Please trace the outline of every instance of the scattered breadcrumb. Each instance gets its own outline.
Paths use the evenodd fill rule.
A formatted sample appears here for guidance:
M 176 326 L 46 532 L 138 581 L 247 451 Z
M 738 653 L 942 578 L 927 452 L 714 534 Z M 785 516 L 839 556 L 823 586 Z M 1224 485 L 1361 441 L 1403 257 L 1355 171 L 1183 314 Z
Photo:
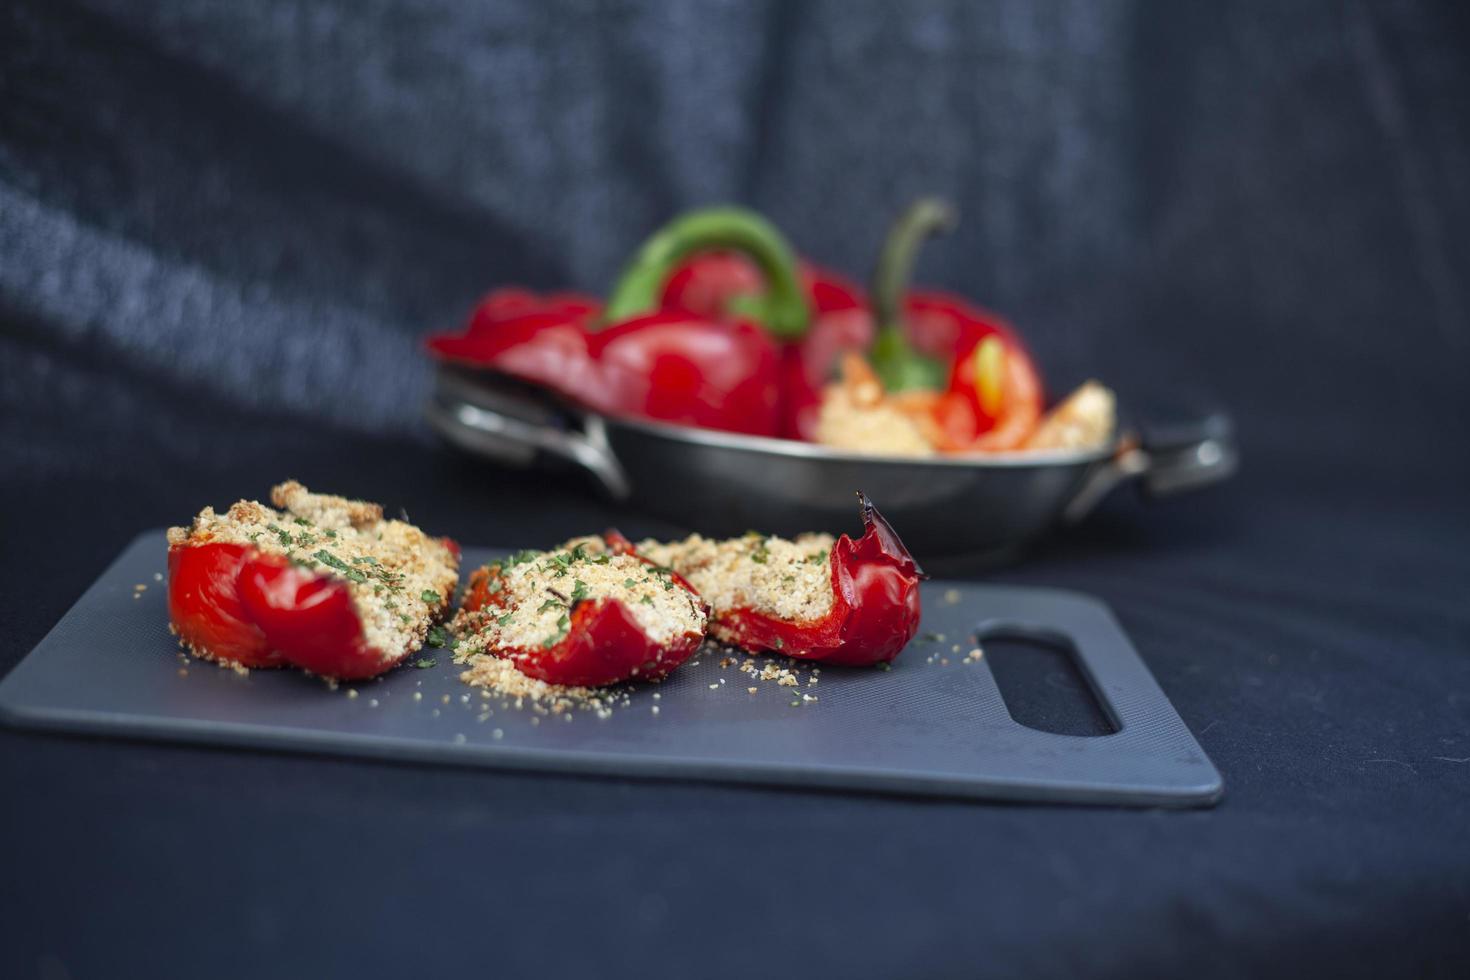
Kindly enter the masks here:
M 615 690 L 555 685 L 530 677 L 520 672 L 510 660 L 486 654 L 475 654 L 467 657 L 467 668 L 459 675 L 462 681 L 498 695 L 519 709 L 528 704 L 534 709 L 558 715 L 575 709 L 592 711 L 600 717 L 608 717 L 615 702 L 626 699 L 626 693 Z
M 799 688 L 801 684 L 801 676 L 794 667 L 799 662 L 779 660 L 764 655 L 748 654 L 738 669 L 753 680 L 774 682 L 777 687 L 790 688 Z M 819 683 L 820 669 L 813 666 L 807 676 L 807 687 Z M 747 691 L 752 694 L 757 693 L 758 687 L 748 687 Z

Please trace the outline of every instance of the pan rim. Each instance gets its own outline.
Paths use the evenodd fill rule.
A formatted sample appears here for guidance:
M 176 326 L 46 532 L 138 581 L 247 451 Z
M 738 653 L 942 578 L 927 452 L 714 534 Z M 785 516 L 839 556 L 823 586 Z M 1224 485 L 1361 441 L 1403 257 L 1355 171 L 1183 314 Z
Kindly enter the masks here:
M 839 450 L 799 440 L 731 432 L 593 410 L 553 390 L 493 370 L 457 365 L 438 365 L 442 377 L 446 368 L 458 383 L 494 389 L 496 381 L 508 381 L 510 389 L 531 387 L 563 408 L 609 429 L 622 428 L 671 442 L 737 451 L 752 454 L 825 462 L 900 467 L 925 467 L 939 469 L 1017 469 L 1062 466 L 1086 466 L 1114 459 L 1126 443 L 1121 432 L 1103 446 L 1085 450 L 1016 450 L 969 454 L 944 454 L 933 456 L 880 455 Z M 493 406 L 476 405 L 483 410 L 497 411 Z
M 1089 450 L 1041 450 L 1001 451 L 970 455 L 952 454 L 933 456 L 882 455 L 844 451 L 798 440 L 744 434 L 583 410 L 588 417 L 602 419 L 606 425 L 630 429 L 675 442 L 760 454 L 802 459 L 871 465 L 918 466 L 941 468 L 1016 468 L 1067 465 L 1083 465 L 1106 461 L 1114 457 L 1120 445 L 1116 438 L 1104 446 Z
M 1008 450 L 1003 453 L 928 455 L 880 455 L 837 450 L 812 442 L 712 429 L 702 429 L 670 422 L 584 410 L 588 417 L 596 417 L 608 425 L 637 430 L 669 441 L 750 453 L 846 463 L 880 464 L 884 466 L 929 466 L 944 469 L 973 469 L 977 467 L 999 467 L 1006 470 L 1020 467 L 1099 463 L 1114 457 L 1119 449 L 1119 439 L 1114 438 L 1094 450 Z

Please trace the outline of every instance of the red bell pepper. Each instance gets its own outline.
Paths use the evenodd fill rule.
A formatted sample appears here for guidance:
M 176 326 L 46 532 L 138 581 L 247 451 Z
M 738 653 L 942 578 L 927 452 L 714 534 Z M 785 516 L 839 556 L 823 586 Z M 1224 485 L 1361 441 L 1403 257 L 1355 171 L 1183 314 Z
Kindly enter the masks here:
M 478 366 L 490 366 L 505 373 L 559 390 L 579 402 L 597 410 L 612 410 L 601 370 L 590 353 L 588 328 L 600 313 L 601 305 L 596 299 L 575 294 L 551 294 L 544 297 L 516 288 L 492 291 L 475 309 L 463 333 L 434 335 L 426 342 L 430 352 L 443 359 Z
M 855 542 L 844 533 L 832 547 L 829 558 L 834 599 L 831 611 L 817 622 L 792 622 L 746 608 L 715 609 L 710 632 L 718 638 L 750 651 L 771 651 L 795 658 L 846 666 L 863 666 L 892 661 L 916 634 L 920 619 L 919 582 L 926 577 L 892 528 L 864 494 L 860 494 L 865 533 Z
M 770 335 L 798 336 L 811 318 L 796 276 L 794 259 L 779 233 L 756 214 L 723 207 L 687 214 L 650 237 L 623 274 L 601 315 L 594 301 L 570 294 L 539 300 L 520 291 L 493 293 L 476 312 L 465 334 L 430 338 L 429 349 L 438 356 L 495 369 L 551 388 L 596 411 L 760 435 L 777 435 L 779 428 L 779 352 Z M 762 318 L 765 328 L 744 320 L 734 322 L 687 311 L 661 308 L 661 295 L 668 276 L 687 255 L 714 248 L 738 249 L 753 259 L 769 282 Z
M 934 407 L 934 417 L 946 441 L 939 448 L 949 451 L 1014 449 L 1020 445 L 1035 426 L 1041 413 L 1044 392 L 1035 365 L 1013 329 L 1004 320 L 957 297 L 939 292 L 908 292 L 908 285 L 919 246 L 927 237 L 954 224 L 953 212 L 942 202 L 926 199 L 916 202 L 895 224 L 883 249 L 871 294 L 880 328 L 872 353 L 873 366 L 889 391 L 924 389 L 944 391 Z
M 1025 349 L 1001 320 L 987 321 L 974 316 L 974 307 L 949 305 L 943 297 L 932 294 L 915 298 L 933 308 L 945 302 L 943 315 L 955 318 L 961 334 L 980 335 L 978 340 L 964 340 L 952 348 L 955 352 L 947 389 L 935 410 L 936 421 L 948 441 L 939 448 L 950 451 L 1001 451 L 1019 448 L 1035 429 L 1041 417 L 1044 397 L 1039 374 Z
M 801 339 L 784 345 L 781 352 L 781 437 L 814 441 L 824 386 L 832 379 L 842 352 L 866 350 L 874 337 L 873 322 L 860 289 L 838 274 L 804 261 L 798 266 L 801 283 L 813 311 L 812 324 Z M 718 252 L 697 255 L 683 263 L 667 281 L 662 299 L 666 308 L 689 310 L 709 317 L 762 316 L 761 299 L 766 283 L 758 268 L 741 254 Z
M 178 637 L 199 657 L 252 668 L 291 665 L 328 678 L 359 679 L 375 676 L 397 665 L 410 651 L 380 651 L 366 643 L 363 625 L 344 580 L 296 567 L 285 557 L 233 542 L 171 545 L 168 553 L 170 618 Z
M 704 629 L 678 635 L 669 641 L 657 642 L 642 629 L 626 605 L 618 599 L 597 598 L 571 601 L 564 634 L 555 644 L 526 647 L 502 647 L 485 653 L 509 659 L 524 674 L 553 684 L 596 687 L 632 680 L 659 680 L 686 661 L 704 641 Z M 467 614 L 503 610 L 508 612 L 507 591 L 499 586 L 503 567 L 498 563 L 479 568 L 471 574 L 462 609 Z M 631 555 L 647 566 L 653 564 L 638 556 L 626 538 L 614 531 L 603 537 L 610 553 Z M 703 613 L 706 606 L 683 578 L 670 574 L 673 586 L 684 590 Z

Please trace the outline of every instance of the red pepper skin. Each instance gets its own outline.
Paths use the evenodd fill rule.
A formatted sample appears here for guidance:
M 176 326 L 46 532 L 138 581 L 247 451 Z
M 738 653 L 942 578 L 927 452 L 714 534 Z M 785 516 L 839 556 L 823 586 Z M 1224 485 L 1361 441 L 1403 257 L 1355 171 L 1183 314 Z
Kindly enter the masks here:
M 950 451 L 1005 451 L 1019 448 L 1036 428 L 1042 413 L 1044 396 L 1039 375 L 1025 350 L 1018 345 L 1005 347 L 1003 394 L 999 411 L 992 415 L 983 407 L 976 383 L 974 354 L 978 343 L 959 353 L 953 365 L 947 390 L 936 407 L 935 416 L 947 437 L 954 437 L 952 443 L 939 448 Z M 964 425 L 957 425 L 951 420 L 966 412 L 970 421 Z
M 590 336 L 590 350 L 602 369 L 609 402 L 631 408 L 644 417 L 686 425 L 764 436 L 776 435 L 779 424 L 779 356 L 776 344 L 764 330 L 747 321 L 721 322 L 677 311 L 659 311 L 630 319 Z
M 952 295 L 935 292 L 910 293 L 905 300 L 905 326 L 908 337 L 919 352 L 951 363 L 947 390 L 935 409 L 935 418 L 947 441 L 940 449 L 948 451 L 1015 449 L 1022 443 L 1040 418 L 1044 397 L 1040 376 L 1029 354 L 1008 321 Z M 997 412 L 986 411 L 977 392 L 973 355 L 979 344 L 991 336 L 1000 341 L 1006 354 L 1002 402 Z
M 441 334 L 430 337 L 426 345 L 431 352 L 443 358 L 474 363 L 487 363 L 511 350 L 524 345 L 544 332 L 552 330 L 552 336 L 575 347 L 586 337 L 583 327 L 595 319 L 602 307 L 596 299 L 572 293 L 551 294 L 544 297 L 521 289 L 501 289 L 489 293 L 474 310 L 464 331 L 459 334 Z
M 703 632 L 689 633 L 660 645 L 647 636 L 622 601 L 599 599 L 578 602 L 571 609 L 567 635 L 550 648 L 508 648 L 496 654 L 510 658 L 520 672 L 552 684 L 597 687 L 629 680 L 659 680 L 686 661 L 704 641 Z M 504 608 L 503 591 L 489 587 L 499 573 L 482 567 L 471 575 L 462 608 L 469 612 Z M 618 554 L 637 554 L 630 542 L 617 532 L 609 532 L 604 538 L 611 551 Z M 690 592 L 695 601 L 704 605 L 687 582 L 677 575 L 671 575 L 676 584 Z
M 631 318 L 601 330 L 594 329 L 598 308 L 596 302 L 568 294 L 539 301 L 532 295 L 517 290 L 495 292 L 482 303 L 463 334 L 433 336 L 428 342 L 429 351 L 442 358 L 494 369 L 552 389 L 594 411 L 757 435 L 776 435 L 779 425 L 779 356 L 776 344 L 764 331 L 746 321 L 724 322 L 681 311 L 659 311 Z
M 698 254 L 684 261 L 670 276 L 664 287 L 661 301 L 664 308 L 682 310 L 711 318 L 717 318 L 739 313 L 738 307 L 742 298 L 758 296 L 765 292 L 766 284 L 757 266 L 747 257 L 738 253 L 714 251 Z M 798 266 L 798 276 L 816 314 L 863 308 L 865 304 L 861 290 L 845 278 L 829 270 L 803 260 Z
M 253 550 L 238 544 L 211 543 L 170 547 L 168 554 L 168 602 L 171 623 L 179 638 L 198 655 L 253 668 L 280 666 L 283 658 L 271 648 L 263 631 L 252 619 L 240 599 L 237 584 L 241 572 Z
M 441 359 L 500 370 L 515 377 L 561 391 L 580 403 L 601 412 L 615 409 L 603 396 L 606 388 L 588 345 L 589 328 L 601 309 L 597 300 L 575 294 L 552 294 L 544 298 L 520 289 L 494 290 L 478 305 L 462 333 L 433 335 L 427 342 L 429 352 Z
M 344 582 L 292 566 L 286 559 L 237 544 L 210 542 L 169 548 L 169 604 L 171 620 L 179 636 L 200 656 L 253 668 L 294 666 L 325 677 L 359 679 L 375 676 L 394 666 L 401 658 L 390 658 L 366 643 L 363 628 Z
M 375 676 L 395 665 L 401 658 L 391 658 L 367 644 L 361 622 L 344 582 L 310 573 L 275 555 L 262 555 L 246 563 L 237 582 L 241 602 L 276 651 L 291 665 L 321 676 L 352 680 Z
M 743 254 L 726 252 L 709 252 L 698 254 L 684 261 L 670 276 L 664 287 L 662 302 L 663 308 L 681 310 L 707 317 L 722 317 L 733 311 L 732 303 L 741 297 L 756 296 L 764 292 L 765 282 L 757 266 Z
M 504 652 L 523 674 L 554 684 L 596 687 L 631 680 L 659 680 L 686 661 L 704 640 L 701 633 L 687 634 L 664 644 L 655 643 L 642 631 L 624 604 L 615 600 L 593 600 L 578 603 L 571 612 L 568 636 L 551 648 L 513 649 Z
M 830 559 L 834 592 L 833 610 L 820 621 L 801 623 L 781 620 L 746 608 L 720 612 L 711 630 L 717 637 L 751 651 L 771 651 L 795 658 L 843 666 L 866 666 L 893 660 L 916 634 L 920 619 L 919 583 L 924 574 L 891 527 L 866 497 L 861 494 L 865 532 L 857 542 L 843 534 L 832 548 Z
M 866 350 L 874 338 L 874 325 L 860 289 L 840 275 L 803 261 L 798 273 L 814 313 L 810 327 L 800 341 L 782 345 L 780 373 L 781 410 L 777 436 L 815 441 L 823 387 L 832 380 L 838 360 L 846 350 Z M 666 283 L 662 300 L 666 308 L 685 310 L 712 318 L 728 317 L 739 311 L 741 300 L 761 295 L 766 285 L 756 265 L 743 255 L 723 252 L 702 253 L 683 262 Z

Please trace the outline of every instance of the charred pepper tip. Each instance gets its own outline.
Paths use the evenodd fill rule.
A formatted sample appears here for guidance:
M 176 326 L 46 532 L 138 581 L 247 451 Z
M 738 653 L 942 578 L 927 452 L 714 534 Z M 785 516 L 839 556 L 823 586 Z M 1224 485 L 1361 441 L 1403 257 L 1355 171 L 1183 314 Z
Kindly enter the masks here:
M 910 565 L 915 576 L 923 581 L 929 578 L 914 558 L 891 525 L 881 514 L 868 496 L 862 490 L 854 491 L 860 502 L 860 509 L 865 531 L 875 534 L 882 552 L 900 562 Z

